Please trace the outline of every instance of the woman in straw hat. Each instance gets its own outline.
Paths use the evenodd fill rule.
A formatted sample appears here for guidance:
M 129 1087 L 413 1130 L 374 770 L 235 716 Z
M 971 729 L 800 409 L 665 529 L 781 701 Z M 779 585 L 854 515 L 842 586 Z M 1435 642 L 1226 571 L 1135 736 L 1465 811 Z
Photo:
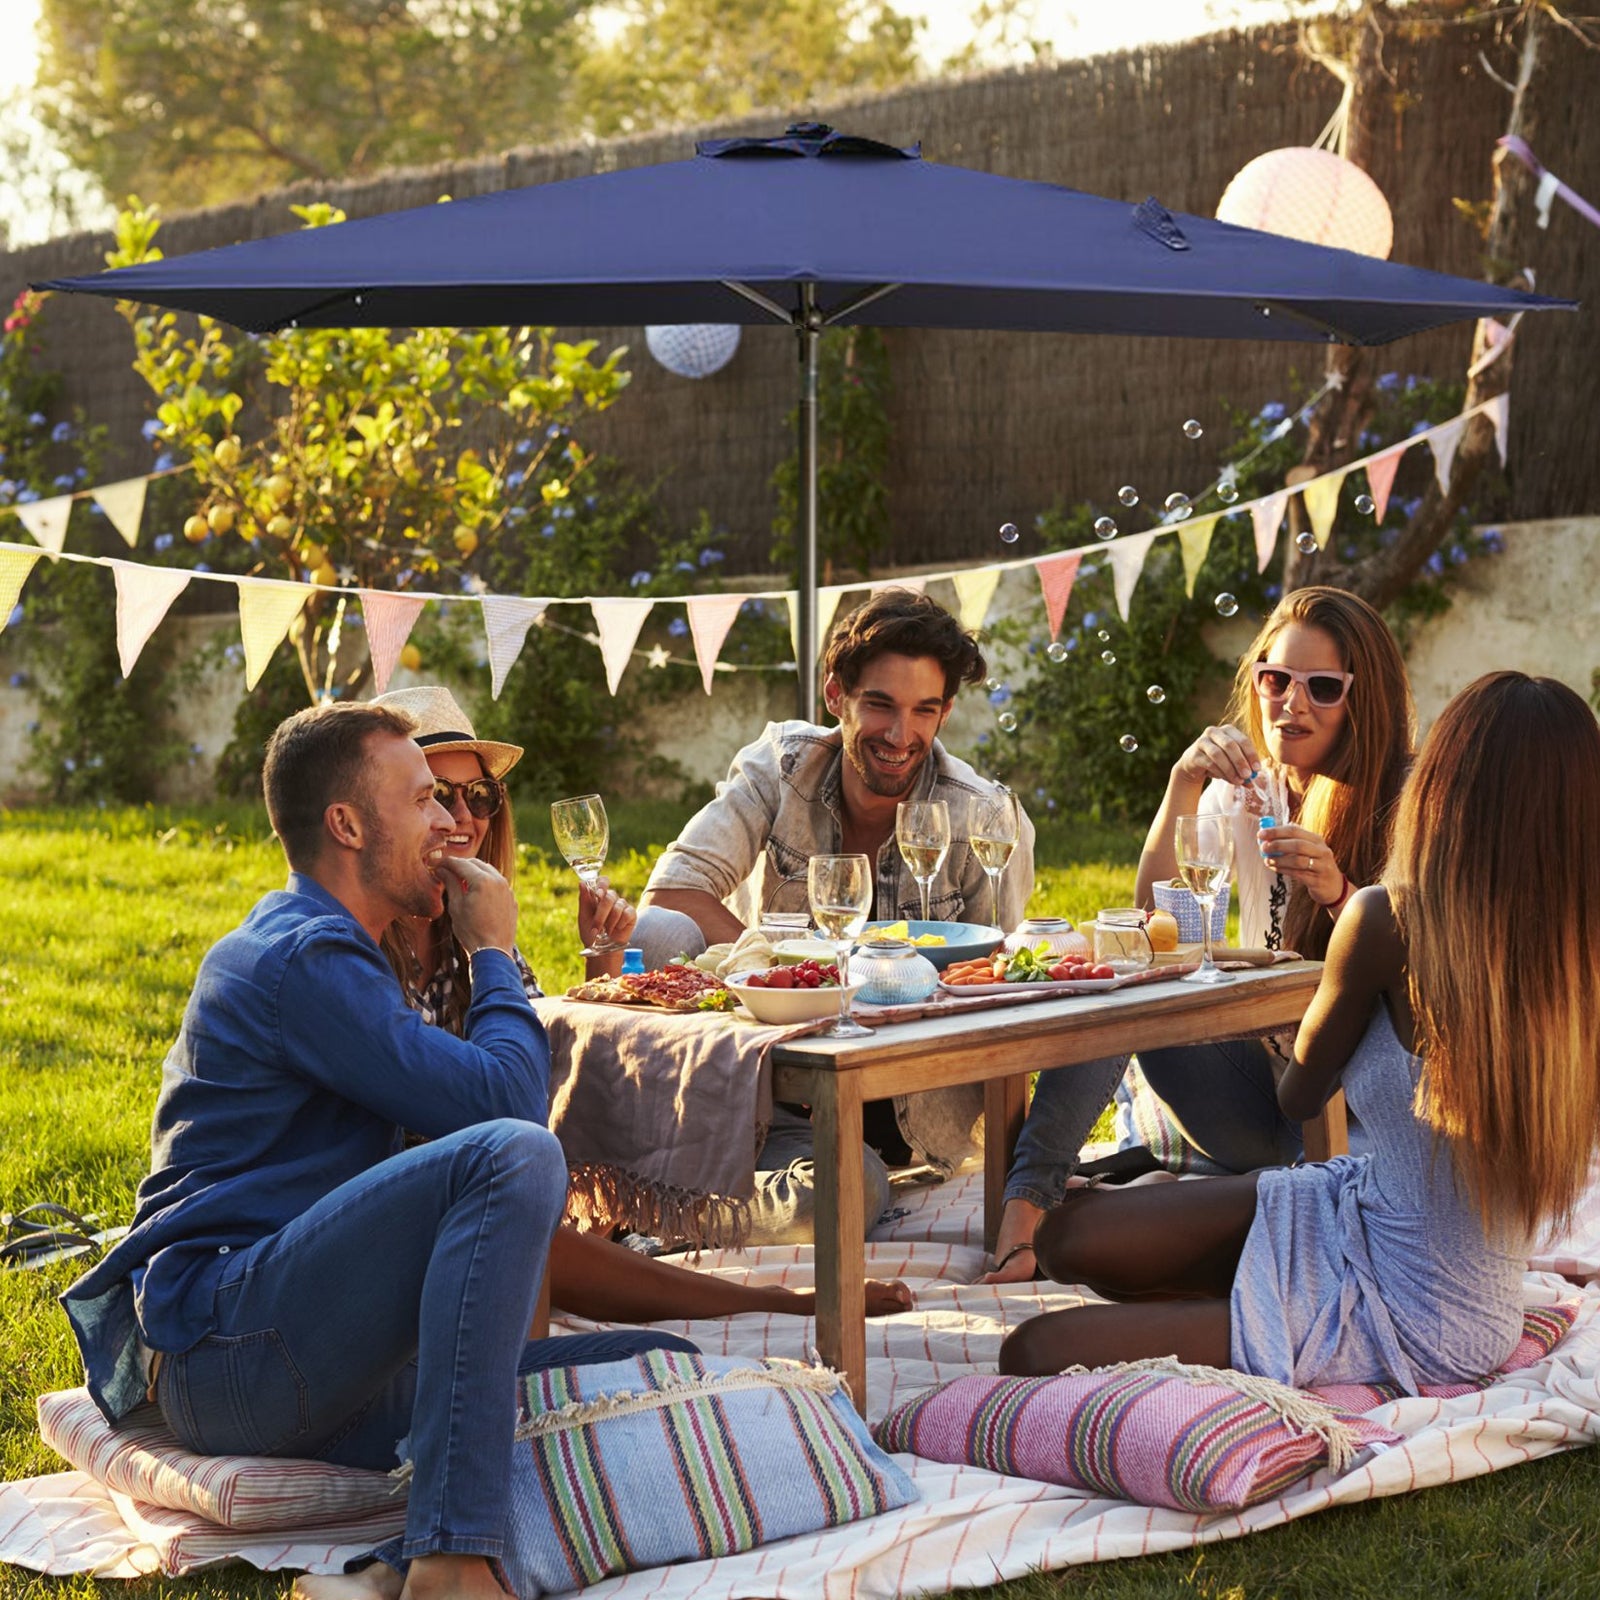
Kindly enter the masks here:
M 1001 1352 L 1002 1371 L 1030 1374 L 1156 1356 L 1237 1369 L 1297 1386 L 1384 1382 L 1413 1394 L 1423 1385 L 1476 1380 L 1504 1363 L 1523 1331 L 1523 1275 L 1531 1246 L 1551 1222 L 1569 1219 L 1583 1194 L 1600 1131 L 1600 1077 L 1595 1070 L 1592 1021 L 1600 1005 L 1600 945 L 1586 931 L 1600 892 L 1600 726 L 1578 694 L 1555 680 L 1499 671 L 1470 684 L 1439 716 L 1402 794 L 1388 860 L 1377 883 L 1357 892 L 1331 932 L 1324 973 L 1276 1089 L 1285 1116 L 1306 1120 L 1341 1086 L 1369 1134 L 1370 1152 L 1323 1163 L 1123 1192 L 1084 1190 L 1045 1216 L 1036 1234 L 1037 1258 L 1052 1278 L 1144 1304 L 1089 1307 L 1035 1317 L 1011 1332 Z
M 552 1243 L 550 1261 L 551 1302 L 565 1311 L 597 1321 L 642 1322 L 724 1316 L 755 1311 L 812 1315 L 814 1294 L 735 1284 L 643 1256 L 596 1234 L 561 1228 Z M 374 701 L 407 713 L 416 724 L 415 738 L 436 778 L 435 796 L 455 818 L 456 828 L 446 845 L 449 853 L 486 860 L 509 880 L 515 879 L 516 851 L 513 816 L 503 779 L 524 754 L 520 746 L 476 737 L 470 720 L 447 688 L 427 686 L 390 692 Z M 383 945 L 410 1004 L 431 1023 L 459 1034 L 470 1002 L 470 967 L 452 936 L 448 912 L 438 920 L 404 919 L 390 926 Z M 615 975 L 637 916 L 634 907 L 601 879 L 595 889 L 580 888 L 578 926 L 586 947 L 605 934 L 619 947 L 608 955 L 588 958 L 588 977 Z M 868 1314 L 884 1315 L 908 1308 L 913 1298 L 904 1284 L 867 1283 Z M 518 950 L 514 952 L 530 1001 L 544 997 L 533 974 Z

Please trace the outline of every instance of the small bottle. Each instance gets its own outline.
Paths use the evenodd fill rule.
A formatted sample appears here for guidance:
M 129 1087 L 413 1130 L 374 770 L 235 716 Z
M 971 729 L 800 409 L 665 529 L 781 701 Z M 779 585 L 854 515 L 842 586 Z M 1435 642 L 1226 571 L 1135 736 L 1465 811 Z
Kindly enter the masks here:
M 646 971 L 642 949 L 638 947 L 627 947 L 624 952 L 621 970 L 622 975 L 642 974 Z

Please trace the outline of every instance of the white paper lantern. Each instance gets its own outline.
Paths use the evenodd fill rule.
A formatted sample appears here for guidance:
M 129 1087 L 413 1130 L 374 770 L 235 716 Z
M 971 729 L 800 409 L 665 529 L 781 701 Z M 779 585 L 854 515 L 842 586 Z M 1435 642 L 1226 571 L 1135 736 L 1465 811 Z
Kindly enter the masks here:
M 1347 249 L 1381 259 L 1388 258 L 1394 240 L 1391 211 L 1380 189 L 1364 170 L 1326 149 L 1297 147 L 1274 150 L 1251 160 L 1228 185 L 1217 208 L 1218 220 L 1327 246 Z
M 647 345 L 653 357 L 667 370 L 681 377 L 696 379 L 712 375 L 730 362 L 738 348 L 741 330 L 739 325 L 690 324 L 648 326 L 645 331 Z

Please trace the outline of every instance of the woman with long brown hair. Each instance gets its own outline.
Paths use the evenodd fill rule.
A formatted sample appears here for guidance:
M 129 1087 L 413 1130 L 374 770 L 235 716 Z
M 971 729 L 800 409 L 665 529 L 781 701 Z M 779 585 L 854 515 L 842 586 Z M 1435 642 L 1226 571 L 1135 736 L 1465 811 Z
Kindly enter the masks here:
M 1034 1318 L 1011 1333 L 1001 1354 L 1002 1370 L 1028 1373 L 1162 1355 L 1261 1374 L 1287 1383 L 1394 1382 L 1404 1389 L 1483 1376 L 1504 1362 L 1522 1330 L 1521 1279 L 1531 1244 L 1548 1224 L 1571 1216 L 1600 1136 L 1600 1074 L 1596 1071 L 1591 1022 L 1600 1009 L 1600 945 L 1586 933 L 1600 894 L 1600 725 L 1578 695 L 1557 681 L 1501 671 L 1479 679 L 1444 709 L 1405 789 L 1382 882 L 1355 894 L 1334 929 L 1322 979 L 1276 1092 L 1286 1117 L 1308 1119 L 1341 1086 L 1370 1134 L 1370 1152 L 1309 1166 L 1122 1192 L 1086 1191 L 1046 1216 L 1035 1237 L 1040 1262 L 1057 1281 L 1086 1283 L 1112 1300 L 1164 1301 L 1161 1305 L 1091 1307 Z
M 1327 948 L 1334 924 L 1356 888 L 1374 881 L 1385 856 L 1394 808 L 1411 759 L 1415 716 L 1403 660 L 1388 625 L 1370 605 L 1344 590 L 1312 586 L 1285 595 L 1241 658 L 1223 723 L 1206 728 L 1175 762 L 1140 860 L 1135 891 L 1139 905 L 1153 904 L 1153 886 L 1176 872 L 1174 833 L 1178 815 L 1220 811 L 1232 815 L 1242 945 L 1279 947 L 1319 958 Z M 1244 1041 L 1141 1052 L 1138 1065 L 1188 1145 L 1217 1170 L 1241 1172 L 1298 1158 L 1301 1130 L 1280 1114 L 1274 1094 L 1274 1061 L 1281 1065 L 1282 1047 L 1271 1041 Z M 1030 1240 L 1041 1215 L 1061 1199 L 1079 1150 L 1111 1092 L 1101 1074 L 1076 1071 L 1043 1074 L 1010 1172 L 990 1283 L 1030 1278 L 1036 1270 Z M 1286 816 L 1267 815 L 1257 795 L 1275 786 L 1288 802 Z

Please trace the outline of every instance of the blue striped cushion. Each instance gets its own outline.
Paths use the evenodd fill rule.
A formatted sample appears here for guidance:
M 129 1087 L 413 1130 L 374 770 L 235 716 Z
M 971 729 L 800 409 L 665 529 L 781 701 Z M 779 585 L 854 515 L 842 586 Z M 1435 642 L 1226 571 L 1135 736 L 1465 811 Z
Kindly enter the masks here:
M 520 1598 L 581 1587 L 612 1574 L 679 1561 L 704 1560 L 894 1509 L 919 1498 L 907 1475 L 876 1447 L 833 1375 L 793 1363 L 653 1351 L 631 1360 L 546 1370 L 520 1379 L 522 1407 L 512 1465 L 511 1515 L 503 1575 Z

